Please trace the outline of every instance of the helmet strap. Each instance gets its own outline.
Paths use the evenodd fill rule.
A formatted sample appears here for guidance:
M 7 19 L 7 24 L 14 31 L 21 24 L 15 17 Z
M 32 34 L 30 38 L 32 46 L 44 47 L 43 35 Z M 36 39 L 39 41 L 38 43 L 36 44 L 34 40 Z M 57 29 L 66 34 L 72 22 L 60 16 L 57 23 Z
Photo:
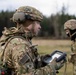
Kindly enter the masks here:
M 74 33 L 70 35 L 70 37 L 74 36 L 76 34 L 76 30 Z
M 75 41 L 76 34 L 76 30 L 72 35 L 69 31 L 69 36 L 72 41 Z
M 32 33 L 34 33 L 34 30 L 35 24 L 32 24 Z

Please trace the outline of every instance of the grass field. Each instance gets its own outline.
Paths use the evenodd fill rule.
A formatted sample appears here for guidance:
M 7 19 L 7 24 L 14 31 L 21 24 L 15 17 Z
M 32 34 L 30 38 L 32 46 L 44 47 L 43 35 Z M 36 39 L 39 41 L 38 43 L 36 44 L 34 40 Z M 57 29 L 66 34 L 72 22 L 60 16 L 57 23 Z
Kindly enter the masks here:
M 37 39 L 34 39 L 33 42 L 33 44 L 38 44 L 38 48 L 37 46 L 38 50 L 38 52 L 43 55 L 43 54 L 47 54 L 51 53 L 55 50 L 59 50 L 67 53 L 67 57 L 68 57 L 71 51 L 70 47 L 71 43 L 71 41 L 69 40 L 43 40 L 39 39 L 41 40 Z M 73 71 L 73 67 L 71 63 L 67 62 L 67 70 L 66 71 L 67 75 L 72 75 Z M 65 65 L 64 67 L 60 69 L 58 74 L 56 75 L 64 75 Z

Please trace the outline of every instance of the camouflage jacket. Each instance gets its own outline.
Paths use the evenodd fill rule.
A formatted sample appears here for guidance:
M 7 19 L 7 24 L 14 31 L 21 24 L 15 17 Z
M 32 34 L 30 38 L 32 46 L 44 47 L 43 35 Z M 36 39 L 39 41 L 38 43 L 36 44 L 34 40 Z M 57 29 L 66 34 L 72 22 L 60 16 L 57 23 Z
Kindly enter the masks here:
M 38 63 L 34 63 L 35 59 L 38 58 L 40 62 L 40 60 L 39 55 L 36 49 L 32 44 L 30 39 L 32 36 L 33 35 L 29 33 L 25 33 L 22 28 L 16 29 L 18 28 L 11 28 L 9 29 L 5 29 L 3 33 L 3 36 L 1 38 L 1 42 L 3 42 L 3 41 L 8 39 L 8 44 L 7 42 L 6 46 L 3 58 L 3 63 L 6 63 L 8 68 L 12 69 L 12 75 L 55 75 L 56 74 L 55 71 L 54 67 L 49 64 L 47 66 L 43 67 L 35 68 L 35 66 L 40 65 Z M 9 37 L 11 38 L 8 38 Z
M 71 46 L 71 52 L 72 50 L 71 55 L 70 62 L 73 62 L 71 63 L 76 65 L 76 41 L 72 41 Z

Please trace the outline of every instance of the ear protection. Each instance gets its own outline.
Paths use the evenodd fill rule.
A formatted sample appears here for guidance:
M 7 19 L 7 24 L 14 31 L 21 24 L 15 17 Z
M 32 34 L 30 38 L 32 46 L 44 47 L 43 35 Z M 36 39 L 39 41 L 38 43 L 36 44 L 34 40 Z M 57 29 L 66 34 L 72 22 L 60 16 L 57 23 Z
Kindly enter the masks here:
M 16 22 L 22 23 L 25 22 L 26 19 L 31 19 L 31 16 L 27 14 L 27 16 L 25 13 L 21 12 L 16 12 L 13 16 L 13 21 Z

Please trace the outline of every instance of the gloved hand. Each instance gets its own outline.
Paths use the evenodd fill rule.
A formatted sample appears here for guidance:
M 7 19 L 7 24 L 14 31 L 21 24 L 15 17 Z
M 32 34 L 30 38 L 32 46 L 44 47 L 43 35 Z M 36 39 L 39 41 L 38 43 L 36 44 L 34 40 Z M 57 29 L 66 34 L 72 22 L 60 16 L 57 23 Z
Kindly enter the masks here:
M 69 57 L 68 56 L 68 61 L 72 63 L 74 63 L 74 62 L 76 59 L 76 54 L 75 53 L 71 53 Z
M 64 60 L 60 61 L 61 62 L 56 62 L 56 59 L 58 58 L 54 58 L 52 62 L 49 64 L 51 65 L 56 69 L 54 70 L 58 70 L 63 67 L 64 63 Z

